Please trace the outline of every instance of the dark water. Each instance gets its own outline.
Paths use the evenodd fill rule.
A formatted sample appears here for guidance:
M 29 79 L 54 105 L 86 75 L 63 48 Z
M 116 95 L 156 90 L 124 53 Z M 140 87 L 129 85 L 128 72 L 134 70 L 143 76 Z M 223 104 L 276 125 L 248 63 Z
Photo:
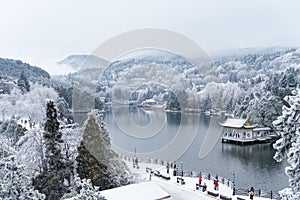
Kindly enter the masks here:
M 223 144 L 219 138 L 207 156 L 201 159 L 199 157 L 199 150 L 203 142 L 209 126 L 219 126 L 217 122 L 222 119 L 216 119 L 202 114 L 180 113 L 166 113 L 160 110 L 147 111 L 145 112 L 139 108 L 130 108 L 129 113 L 120 111 L 114 114 L 119 117 L 124 118 L 130 118 L 132 123 L 142 127 L 148 125 L 150 121 L 149 112 L 154 117 L 162 114 L 166 116 L 165 121 L 158 134 L 147 138 L 135 138 L 125 133 L 119 128 L 115 118 L 111 112 L 107 112 L 104 119 L 108 127 L 113 145 L 133 153 L 135 148 L 139 153 L 145 153 L 157 150 L 165 146 L 168 142 L 174 138 L 177 133 L 179 126 L 194 129 L 198 128 L 196 136 L 187 150 L 177 159 L 177 163 L 183 162 L 183 166 L 184 170 L 199 171 L 209 172 L 215 174 L 226 177 L 232 180 L 234 172 L 235 174 L 235 180 L 237 187 L 246 188 L 253 186 L 260 189 L 277 191 L 289 185 L 284 170 L 286 163 L 277 163 L 272 159 L 275 152 L 271 144 L 260 144 L 245 146 L 241 146 L 230 144 Z M 190 133 L 186 133 L 186 138 L 191 137 Z M 124 108 L 124 111 L 128 111 L 128 108 Z

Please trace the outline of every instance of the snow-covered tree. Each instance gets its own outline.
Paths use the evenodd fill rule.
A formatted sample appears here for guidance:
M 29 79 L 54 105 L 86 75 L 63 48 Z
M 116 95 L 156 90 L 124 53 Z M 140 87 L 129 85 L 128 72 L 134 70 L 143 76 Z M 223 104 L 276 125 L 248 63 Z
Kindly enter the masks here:
M 224 90 L 222 96 L 222 101 L 223 107 L 222 109 L 227 111 L 232 112 L 235 106 L 237 101 L 240 97 L 241 92 L 238 83 L 234 83 L 228 82 L 224 84 Z
M 91 112 L 87 120 L 84 125 L 83 138 L 78 149 L 78 155 L 76 159 L 77 163 L 77 170 L 78 176 L 82 179 L 90 179 L 94 186 L 99 186 L 101 190 L 115 187 L 128 184 L 130 182 L 130 178 L 126 171 L 126 165 L 118 158 L 116 153 L 111 149 L 110 141 L 106 130 L 103 123 L 98 123 L 96 119 L 97 117 L 94 112 Z
M 45 119 L 46 113 L 46 104 L 47 99 L 52 99 L 56 102 L 58 95 L 56 91 L 52 88 L 51 88 L 37 84 L 33 84 L 30 91 L 24 94 L 22 94 L 20 90 L 16 88 L 12 89 L 11 94 L 0 94 L 0 107 L 4 109 L 2 109 L 2 117 L 5 119 L 9 118 L 13 116 L 18 117 L 16 116 L 23 117 L 30 117 L 32 121 L 38 123 L 42 123 Z
M 221 83 L 212 82 L 207 84 L 205 90 L 207 90 L 208 93 L 212 103 L 212 108 L 214 109 L 218 109 L 222 108 L 223 103 L 222 100 L 223 93 L 224 89 L 224 85 L 225 84 Z
M 110 170 L 108 166 L 109 160 L 108 145 L 103 138 L 101 134 L 99 125 L 96 120 L 94 115 L 90 114 L 84 126 L 84 130 L 83 139 L 80 144 L 78 148 L 78 155 L 76 159 L 77 163 L 77 170 L 78 176 L 82 179 L 89 179 L 92 181 L 93 185 L 98 186 L 103 189 L 111 188 L 110 183 L 111 174 Z
M 0 199 L 6 200 L 13 199 L 28 200 L 26 199 L 35 200 L 40 200 L 45 199 L 45 195 L 40 193 L 32 187 L 31 182 L 31 178 L 25 175 L 24 170 L 24 166 L 18 164 L 15 155 L 9 155 L 9 156 L 2 158 L 0 162 L 0 167 L 1 171 L 4 176 L 0 176 Z
M 57 199 L 61 198 L 64 194 L 69 192 L 69 188 L 72 174 L 73 170 L 73 166 L 71 162 L 63 157 L 61 150 L 63 141 L 62 138 L 62 134 L 59 130 L 58 114 L 53 101 L 49 101 L 47 104 L 47 111 L 45 127 L 44 126 L 45 131 L 43 135 L 44 143 L 45 154 L 43 162 L 42 171 L 34 180 L 33 184 L 38 190 L 46 195 L 46 199 Z
M 0 134 L 1 134 L 7 137 L 11 146 L 13 146 L 17 143 L 21 136 L 22 137 L 25 133 L 26 129 L 21 126 L 17 124 L 17 120 L 13 117 L 10 119 L 5 120 L 1 122 L 0 123 Z
M 273 124 L 277 130 L 281 137 L 274 145 L 274 147 L 277 151 L 274 157 L 275 160 L 279 162 L 282 161 L 287 155 L 287 161 L 290 165 L 286 167 L 286 173 L 289 179 L 290 189 L 286 189 L 280 193 L 283 199 L 290 200 L 296 200 L 300 199 L 300 89 L 298 89 L 293 91 L 291 96 L 286 96 L 284 100 L 286 101 L 287 105 L 284 105 L 282 109 L 282 115 L 275 120 Z
M 24 93 L 29 92 L 30 90 L 30 86 L 29 82 L 25 76 L 24 73 L 24 71 L 22 71 L 18 80 L 17 83 L 19 87 L 23 94 Z
M 77 178 L 76 180 L 77 192 L 74 194 L 72 193 L 63 198 L 63 200 L 69 200 L 67 199 L 78 200 L 105 200 L 105 198 L 101 196 L 100 192 L 99 191 L 99 187 L 94 187 L 89 179 L 83 179 Z
M 61 126 L 61 130 L 60 130 L 62 134 L 63 144 L 62 152 L 65 158 L 69 160 L 75 160 L 78 154 L 78 148 L 82 139 L 82 130 L 79 126 L 78 128 L 78 124 L 67 124 L 69 125 L 65 125 Z
M 16 143 L 17 149 L 17 157 L 19 161 L 22 165 L 26 166 L 26 170 L 25 168 L 27 174 L 33 177 L 37 176 L 38 174 L 42 172 L 44 158 L 43 143 L 43 131 L 39 129 L 32 129 L 28 131 L 27 131 L 25 135 L 20 138 L 20 140 Z

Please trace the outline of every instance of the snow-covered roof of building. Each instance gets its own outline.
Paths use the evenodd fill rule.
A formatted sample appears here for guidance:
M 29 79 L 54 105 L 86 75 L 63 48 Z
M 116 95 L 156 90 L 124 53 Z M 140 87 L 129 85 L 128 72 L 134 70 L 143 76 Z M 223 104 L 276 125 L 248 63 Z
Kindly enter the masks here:
M 254 131 L 269 131 L 272 129 L 268 127 L 263 127 L 261 128 L 256 128 L 252 130 Z
M 128 199 L 133 200 L 157 200 L 166 199 L 172 196 L 170 196 L 170 195 L 154 183 L 150 181 L 146 182 L 145 182 L 137 184 L 133 184 L 125 186 L 107 190 L 100 191 L 102 192 L 99 193 L 107 199 L 112 200 Z
M 157 102 L 153 99 L 147 99 L 143 102 L 155 102 L 155 103 Z
M 244 119 L 236 118 L 228 118 L 222 123 L 219 124 L 224 127 L 237 128 L 253 128 L 256 126 L 251 125 L 248 119 L 249 118 Z

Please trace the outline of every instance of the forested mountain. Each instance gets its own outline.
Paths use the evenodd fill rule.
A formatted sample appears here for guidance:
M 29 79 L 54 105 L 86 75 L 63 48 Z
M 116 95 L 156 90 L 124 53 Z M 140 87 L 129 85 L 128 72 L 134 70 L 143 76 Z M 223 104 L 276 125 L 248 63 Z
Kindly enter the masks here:
M 50 77 L 49 73 L 42 69 L 38 67 L 34 66 L 32 66 L 19 60 L 6 59 L 0 58 L 0 76 L 2 79 L 7 77 L 18 78 L 23 71 L 24 73 L 24 75 L 31 81 L 40 81 L 44 79 L 50 79 Z
M 5 59 L 0 58 L 0 94 L 3 93 L 10 93 L 10 91 L 18 85 L 23 84 L 23 86 L 27 87 L 26 90 L 29 91 L 29 81 L 33 83 L 38 83 L 44 85 L 49 85 L 50 83 L 50 77 L 49 73 L 42 69 L 38 67 L 34 66 L 32 66 L 19 60 Z
M 213 65 L 205 73 L 205 79 L 208 83 L 200 96 L 205 96 L 201 99 L 209 99 L 212 103 L 207 105 L 214 109 L 223 109 L 229 112 L 234 112 L 235 116 L 240 117 L 250 117 L 252 122 L 256 123 L 260 126 L 267 126 L 272 127 L 272 121 L 281 114 L 281 108 L 284 102 L 283 98 L 291 93 L 299 85 L 300 75 L 300 49 L 294 48 L 288 49 L 281 49 L 274 51 L 246 55 L 232 59 L 227 57 L 221 59 L 215 60 Z M 222 98 L 213 98 L 217 96 Z M 228 86 L 232 87 L 230 90 Z M 211 89 L 213 84 L 213 90 Z
M 148 99 L 153 99 L 160 104 L 167 105 L 167 109 L 174 110 L 179 110 L 187 108 L 195 108 L 195 104 L 198 109 L 203 110 L 224 110 L 231 113 L 234 113 L 236 117 L 244 117 L 249 116 L 254 123 L 258 123 L 261 126 L 271 126 L 271 122 L 281 113 L 281 107 L 283 103 L 283 97 L 288 94 L 299 85 L 300 71 L 300 48 L 275 47 L 268 48 L 255 48 L 241 49 L 231 52 L 225 52 L 213 57 L 211 65 L 198 68 L 180 56 L 165 51 L 144 50 L 123 56 L 105 66 L 101 65 L 102 61 L 96 68 L 89 68 L 86 72 L 81 74 L 84 79 L 93 83 L 97 94 L 96 105 L 100 108 L 99 98 L 104 98 L 106 103 L 111 99 L 116 100 L 120 103 L 127 103 L 131 101 L 140 103 Z
M 2 79 L 0 83 L 0 92 L 5 93 L 19 87 L 17 83 L 23 69 L 24 75 L 30 82 L 47 80 L 49 86 L 53 87 L 61 98 L 61 103 L 66 102 L 59 107 L 64 111 L 64 116 L 71 116 L 69 111 L 72 105 L 73 82 L 79 73 L 83 81 L 92 83 L 95 91 L 95 107 L 102 109 L 104 103 L 114 99 L 121 103 L 128 103 L 132 101 L 140 103 L 148 99 L 153 99 L 160 104 L 165 104 L 169 110 L 178 110 L 196 107 L 201 110 L 223 110 L 233 113 L 238 117 L 250 116 L 253 121 L 263 125 L 271 126 L 271 121 L 280 114 L 284 96 L 289 94 L 299 84 L 300 48 L 274 48 L 248 50 L 241 52 L 248 52 L 252 54 L 231 56 L 225 54 L 213 59 L 211 65 L 199 69 L 182 57 L 168 52 L 148 50 L 126 55 L 110 63 L 96 56 L 78 55 L 72 55 L 60 62 L 62 64 L 67 64 L 77 68 L 81 66 L 87 67 L 77 73 L 50 78 L 49 74 L 41 69 L 31 66 L 20 61 L 1 59 L 1 69 Z M 271 105 L 274 109 L 269 109 Z
M 249 80 L 255 81 L 255 79 L 262 79 L 276 72 L 284 72 L 287 68 L 292 67 L 299 68 L 300 61 L 299 52 L 300 54 L 300 49 L 291 48 L 278 51 L 268 53 L 264 53 L 250 54 L 239 57 L 234 58 L 228 57 L 221 58 L 214 61 L 212 66 L 208 68 L 206 72 L 205 71 L 207 81 L 226 82 L 228 81 L 233 82 L 245 82 Z

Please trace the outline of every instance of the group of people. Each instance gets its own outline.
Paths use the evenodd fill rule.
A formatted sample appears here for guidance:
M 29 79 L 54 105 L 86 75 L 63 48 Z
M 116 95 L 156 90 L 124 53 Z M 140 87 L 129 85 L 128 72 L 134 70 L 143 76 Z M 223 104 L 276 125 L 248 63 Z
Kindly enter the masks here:
M 214 185 L 214 189 L 217 190 L 219 189 L 219 183 L 218 176 L 216 176 L 213 183 Z M 254 189 L 252 186 L 249 191 L 250 199 L 253 200 L 254 194 Z M 199 185 L 201 185 L 203 180 L 203 178 L 201 173 L 200 171 L 199 180 Z M 171 164 L 171 168 L 174 168 L 174 172 L 178 171 L 177 170 L 177 167 L 175 162 L 173 166 L 173 164 Z M 206 183 L 205 182 L 202 186 L 203 192 L 206 191 L 207 187 Z M 169 175 L 170 165 L 168 162 L 166 166 L 167 172 Z
M 217 190 L 218 190 L 219 186 L 219 182 L 218 177 L 217 175 L 214 180 L 214 189 Z M 202 174 L 200 172 L 199 179 L 199 185 L 201 185 L 203 180 Z
M 200 171 L 199 180 L 199 185 L 203 184 L 202 183 L 203 178 L 201 173 Z M 207 189 L 207 186 L 205 182 L 202 186 L 202 190 L 204 193 Z
M 177 174 L 177 169 L 178 171 L 176 163 L 173 164 L 172 162 L 170 166 L 169 161 L 166 166 L 167 171 L 168 175 L 169 173 L 170 168 L 173 168 L 174 169 L 173 174 L 175 177 Z

